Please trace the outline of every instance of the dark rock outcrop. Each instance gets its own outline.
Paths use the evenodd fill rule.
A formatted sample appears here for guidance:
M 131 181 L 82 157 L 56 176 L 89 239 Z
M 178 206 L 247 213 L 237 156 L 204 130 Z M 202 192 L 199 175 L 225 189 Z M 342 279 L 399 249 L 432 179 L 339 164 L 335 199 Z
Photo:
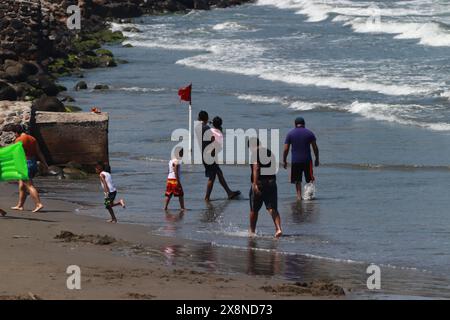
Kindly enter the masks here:
M 62 102 L 60 101 L 55 97 L 53 97 L 44 95 L 37 99 L 34 103 L 34 107 L 36 111 L 41 111 L 60 112 L 65 112 L 65 108 Z
M 76 91 L 83 90 L 89 89 L 88 88 L 87 83 L 85 81 L 81 81 L 77 83 L 74 88 Z
M 14 101 L 17 99 L 17 95 L 16 91 L 13 86 L 12 86 L 8 83 L 4 81 L 0 80 L 0 101 L 3 100 L 7 100 Z
M 101 84 L 99 84 L 95 86 L 94 89 L 95 90 L 108 90 L 109 88 L 109 86 L 107 85 Z

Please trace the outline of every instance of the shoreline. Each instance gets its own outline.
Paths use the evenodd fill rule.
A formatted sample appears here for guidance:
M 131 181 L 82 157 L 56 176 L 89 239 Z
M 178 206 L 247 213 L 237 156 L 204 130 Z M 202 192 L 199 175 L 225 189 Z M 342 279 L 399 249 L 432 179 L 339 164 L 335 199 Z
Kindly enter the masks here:
M 15 186 L 3 184 L 0 187 L 0 202 L 9 215 L 0 219 L 1 249 L 3 253 L 0 259 L 0 274 L 9 276 L 2 280 L 0 287 L 0 299 L 102 299 L 261 299 L 341 299 L 345 297 L 342 288 L 325 279 L 300 284 L 273 277 L 201 270 L 190 263 L 191 253 L 199 244 L 194 241 L 151 235 L 148 228 L 144 226 L 127 224 L 109 224 L 97 218 L 73 214 L 76 206 L 64 201 L 44 199 L 46 207 L 40 214 L 10 212 L 6 207 L 16 196 Z M 78 265 L 81 270 L 81 290 L 68 290 L 66 286 L 67 275 L 66 270 L 69 265 Z M 178 250 L 179 258 L 172 254 Z M 62 235 L 62 239 L 54 239 L 58 235 Z

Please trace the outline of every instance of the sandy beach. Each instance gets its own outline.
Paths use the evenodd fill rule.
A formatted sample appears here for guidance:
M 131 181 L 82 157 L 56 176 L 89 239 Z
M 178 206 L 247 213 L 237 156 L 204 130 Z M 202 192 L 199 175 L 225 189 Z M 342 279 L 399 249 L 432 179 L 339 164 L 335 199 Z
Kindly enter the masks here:
M 28 211 L 20 213 L 5 209 L 15 202 L 16 193 L 14 185 L 1 184 L 0 193 L 0 204 L 9 214 L 0 220 L 0 249 L 2 253 L 0 260 L 0 299 L 207 299 L 281 299 L 342 298 L 340 288 L 329 283 L 320 281 L 310 284 L 296 284 L 269 277 L 212 273 L 197 270 L 188 264 L 179 263 L 171 266 L 167 266 L 167 258 L 161 248 L 179 245 L 190 246 L 185 240 L 152 236 L 146 227 L 134 225 L 120 224 L 115 225 L 109 224 L 100 219 L 74 214 L 74 205 L 66 202 L 45 199 L 46 207 L 42 213 L 33 214 Z M 81 290 L 68 290 L 66 284 L 67 277 L 66 270 L 69 265 L 78 265 L 81 269 Z M 61 239 L 54 238 L 59 235 L 63 235 Z
M 29 171 L 41 171 L 34 181 L 46 208 L 36 215 L 30 198 L 23 212 L 11 210 L 18 198 L 17 182 L 3 182 L 25 178 L 14 173 L 9 150 L 0 154 L 0 300 L 145 299 L 197 300 L 202 299 L 450 299 L 450 225 L 448 185 L 450 174 L 450 73 L 450 4 L 445 1 L 413 1 L 235 0 L 31 1 L 1 0 L 0 11 L 0 147 L 11 145 L 24 130 L 38 140 L 39 149 L 30 138 L 25 157 L 41 161 L 37 169 L 31 160 Z M 185 155 L 198 143 L 186 139 L 193 120 L 199 118 L 206 124 L 205 110 L 223 145 L 223 172 L 184 160 L 176 167 L 171 151 L 182 138 Z M 249 155 L 246 139 L 234 138 L 240 132 L 257 132 L 261 141 L 266 141 L 280 168 L 276 173 L 277 186 L 265 186 L 266 208 L 261 208 L 255 228 L 254 173 L 244 159 Z M 109 224 L 102 191 L 126 200 L 126 210 L 112 202 L 119 224 Z M 299 182 L 314 181 L 315 197 L 300 197 Z M 271 212 L 277 207 L 284 235 L 276 240 Z M 81 288 L 69 289 L 72 269 L 80 270 Z M 168 211 L 163 211 L 164 197 L 174 194 L 184 200 L 172 199 Z M 67 7 L 78 1 L 78 14 L 68 17 Z M 230 202 L 231 190 L 242 192 Z M 274 215 L 277 232 L 281 231 L 278 216 Z M 47 176 L 43 171 L 46 161 L 50 166 Z M 303 133 L 290 139 L 292 130 Z

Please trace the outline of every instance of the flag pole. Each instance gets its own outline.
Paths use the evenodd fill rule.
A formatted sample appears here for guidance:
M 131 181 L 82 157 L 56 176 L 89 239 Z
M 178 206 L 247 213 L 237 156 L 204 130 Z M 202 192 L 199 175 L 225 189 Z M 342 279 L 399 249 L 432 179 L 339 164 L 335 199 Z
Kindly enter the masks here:
M 189 105 L 189 161 L 191 161 L 192 157 L 192 103 L 190 100 Z

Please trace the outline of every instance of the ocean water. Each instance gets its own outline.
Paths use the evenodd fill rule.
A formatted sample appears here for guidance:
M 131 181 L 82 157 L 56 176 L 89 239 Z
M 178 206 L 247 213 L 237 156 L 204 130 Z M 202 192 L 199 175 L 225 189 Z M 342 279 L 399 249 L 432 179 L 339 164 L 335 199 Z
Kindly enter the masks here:
M 364 1 L 260 0 L 255 4 L 207 12 L 195 11 L 185 14 L 142 17 L 129 24 L 112 24 L 114 31 L 133 25 L 143 32 L 125 34 L 133 48 L 111 47 L 116 56 L 129 62 L 116 68 L 86 72 L 85 78 L 90 88 L 99 83 L 110 85 L 110 91 L 68 91 L 86 111 L 95 105 L 110 114 L 110 149 L 114 180 L 122 197 L 127 200 L 128 208 L 118 214 L 120 221 L 149 225 L 156 234 L 198 240 L 222 247 L 281 255 L 285 272 L 277 272 L 262 259 L 257 263 L 268 274 L 281 274 L 292 279 L 300 279 L 305 274 L 304 262 L 292 257 L 307 257 L 313 261 L 311 269 L 320 269 L 320 260 L 335 263 L 343 278 L 356 280 L 358 290 L 364 290 L 365 267 L 374 262 L 388 275 L 389 281 L 383 282 L 384 295 L 450 297 L 450 194 L 450 4 L 446 1 Z M 224 128 L 277 128 L 282 140 L 299 114 L 306 118 L 307 125 L 317 136 L 322 165 L 316 169 L 317 200 L 296 203 L 294 186 L 289 184 L 287 171 L 281 168 L 278 175 L 279 207 L 285 235 L 280 241 L 273 240 L 273 223 L 263 209 L 260 214 L 257 237 L 250 242 L 247 234 L 249 205 L 250 171 L 247 166 L 223 165 L 226 178 L 232 188 L 241 190 L 243 195 L 240 201 L 227 201 L 221 186 L 216 183 L 211 204 L 202 202 L 207 182 L 201 165 L 183 167 L 183 181 L 188 211 L 183 217 L 177 213 L 177 200 L 172 201 L 173 212 L 166 214 L 162 210 L 168 159 L 175 142 L 170 141 L 172 130 L 187 127 L 187 106 L 178 102 L 177 89 L 193 82 L 193 114 L 204 108 L 211 116 L 220 115 L 224 121 Z M 65 197 L 80 204 L 79 213 L 108 217 L 102 208 L 102 194 L 96 179 L 92 177 L 87 181 L 62 181 L 47 179 L 43 185 L 49 197 Z M 219 260 L 223 270 L 233 269 L 233 259 Z M 79 79 L 65 78 L 62 83 L 71 89 Z

